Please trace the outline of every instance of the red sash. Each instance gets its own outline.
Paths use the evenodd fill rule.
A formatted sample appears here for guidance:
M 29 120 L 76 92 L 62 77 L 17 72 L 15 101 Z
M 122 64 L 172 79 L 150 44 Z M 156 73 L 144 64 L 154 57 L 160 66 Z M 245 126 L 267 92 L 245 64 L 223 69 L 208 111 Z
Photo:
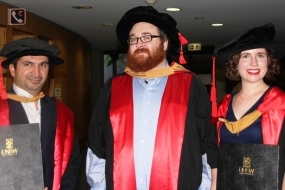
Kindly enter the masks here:
M 2 61 L 0 61 L 0 126 L 5 126 L 9 125 L 9 109 L 7 99 L 7 95 L 4 84 L 2 74 Z
M 262 129 L 263 143 L 265 144 L 274 145 L 278 145 L 279 137 L 281 130 L 284 118 L 285 112 L 285 106 L 284 102 L 285 98 L 285 94 L 283 91 L 276 87 L 275 87 L 268 91 L 264 97 L 263 102 L 258 106 L 257 110 L 258 110 L 263 113 L 262 114 Z M 225 118 L 227 112 L 231 97 L 231 95 L 226 95 L 222 101 L 221 101 L 218 112 L 218 116 L 224 118 Z M 218 139 L 220 143 L 220 129 L 222 125 L 222 122 L 218 122 L 217 126 L 218 132 Z
M 74 118 L 73 113 L 67 106 L 60 102 L 61 101 L 56 100 L 57 112 L 57 121 L 56 136 L 55 140 L 54 159 L 54 173 L 53 186 L 53 190 L 58 190 L 60 189 L 61 179 L 66 169 L 73 148 L 74 136 Z
M 9 125 L 10 121 L 9 123 L 9 108 L 8 104 L 7 99 L 2 99 L 0 95 L 0 126 L 5 126 Z
M 181 152 L 184 134 L 186 115 L 188 105 L 192 74 L 177 73 L 172 75 L 168 76 L 168 80 L 163 94 L 159 116 L 155 142 L 153 159 L 150 180 L 150 190 L 167 189 L 171 189 L 176 190 L 178 186 L 178 178 Z M 133 100 L 132 77 L 127 75 L 115 77 L 112 82 L 112 88 L 110 110 L 110 115 L 114 138 L 114 163 L 113 167 L 114 185 L 114 190 L 136 190 L 136 185 L 134 163 L 133 136 Z

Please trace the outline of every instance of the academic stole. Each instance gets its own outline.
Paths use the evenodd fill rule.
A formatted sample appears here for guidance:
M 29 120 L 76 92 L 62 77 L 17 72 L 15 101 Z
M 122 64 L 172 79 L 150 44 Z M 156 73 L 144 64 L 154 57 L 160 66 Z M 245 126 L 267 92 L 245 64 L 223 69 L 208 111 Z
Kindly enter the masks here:
M 185 128 L 185 123 L 192 78 L 192 74 L 181 72 L 179 72 L 168 76 L 168 80 L 162 97 L 157 129 L 150 179 L 150 190 L 165 189 L 171 189 L 176 190 L 178 186 L 178 178 L 181 152 Z M 134 122 L 133 115 L 133 100 L 132 77 L 128 75 L 123 76 L 116 76 L 112 81 L 110 105 L 110 118 L 113 130 L 114 140 L 114 155 L 113 172 L 114 190 L 136 190 L 136 184 L 134 164 L 133 135 Z

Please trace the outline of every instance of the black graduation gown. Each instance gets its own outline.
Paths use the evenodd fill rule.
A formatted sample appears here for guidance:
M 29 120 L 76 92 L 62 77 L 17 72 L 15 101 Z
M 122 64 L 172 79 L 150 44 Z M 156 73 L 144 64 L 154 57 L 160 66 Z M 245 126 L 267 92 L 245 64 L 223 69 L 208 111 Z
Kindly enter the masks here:
M 202 164 L 201 155 L 206 152 L 208 156 L 208 162 L 211 168 L 216 168 L 217 164 L 218 150 L 217 146 L 216 131 L 215 127 L 210 125 L 211 106 L 210 105 L 209 96 L 203 83 L 196 75 L 193 75 L 187 113 L 186 120 L 186 124 L 180 162 L 180 167 L 178 179 L 178 190 L 197 190 L 200 185 L 202 177 Z M 113 134 L 109 114 L 112 77 L 106 83 L 102 89 L 96 106 L 92 118 L 89 129 L 89 137 L 87 142 L 89 147 L 97 157 L 106 159 L 106 181 L 107 189 L 110 190 L 114 189 L 113 184 Z M 126 75 L 125 73 L 120 75 Z
M 48 96 L 41 98 L 41 141 L 42 155 L 44 178 L 44 185 L 50 190 L 52 190 L 53 183 L 54 167 L 54 148 L 55 144 L 56 124 L 56 118 L 57 116 L 55 99 Z M 80 150 L 78 142 L 75 136 L 74 143 L 72 153 L 70 158 L 69 163 L 63 176 L 61 182 L 61 190 L 70 190 L 75 189 L 80 165 Z M 10 124 L 24 124 L 29 123 L 27 116 L 21 103 L 10 99 L 8 99 Z M 15 93 L 13 89 L 10 89 L 9 93 Z

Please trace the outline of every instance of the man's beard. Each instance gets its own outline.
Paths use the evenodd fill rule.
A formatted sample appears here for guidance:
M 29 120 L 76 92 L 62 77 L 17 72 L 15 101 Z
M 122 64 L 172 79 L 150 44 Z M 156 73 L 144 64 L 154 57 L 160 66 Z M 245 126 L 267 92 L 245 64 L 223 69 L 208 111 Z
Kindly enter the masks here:
M 162 62 L 165 58 L 165 52 L 164 47 L 162 42 L 157 48 L 156 47 L 152 53 L 147 49 L 138 49 L 134 51 L 135 52 L 131 54 L 129 50 L 128 52 L 127 57 L 127 65 L 132 71 L 137 72 L 145 72 L 150 70 L 154 68 Z M 144 53 L 145 54 L 140 54 L 140 53 Z

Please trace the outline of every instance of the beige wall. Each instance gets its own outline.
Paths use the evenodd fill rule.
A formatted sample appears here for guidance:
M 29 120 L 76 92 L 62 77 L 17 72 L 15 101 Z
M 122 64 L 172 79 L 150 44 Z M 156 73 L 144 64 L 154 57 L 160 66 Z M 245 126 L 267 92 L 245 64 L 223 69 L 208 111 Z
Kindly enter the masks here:
M 47 83 L 44 88 L 44 92 L 47 94 L 54 95 L 54 89 L 55 85 L 61 86 L 61 101 L 65 103 L 75 114 L 75 130 L 82 146 L 84 143 L 86 138 L 88 125 L 90 121 L 92 109 L 91 102 L 91 75 L 90 71 L 91 59 L 91 48 L 89 43 L 83 38 L 75 33 L 36 15 L 28 13 L 26 19 L 27 21 L 25 25 L 11 26 L 7 24 L 7 11 L 9 7 L 8 5 L 0 3 L 0 50 L 5 43 L 27 36 L 46 40 L 50 43 L 56 44 L 62 52 L 59 56 L 66 62 L 62 65 L 52 68 Z M 8 76 L 7 71 L 3 71 L 4 73 L 6 83 L 6 88 L 10 88 L 13 80 Z

